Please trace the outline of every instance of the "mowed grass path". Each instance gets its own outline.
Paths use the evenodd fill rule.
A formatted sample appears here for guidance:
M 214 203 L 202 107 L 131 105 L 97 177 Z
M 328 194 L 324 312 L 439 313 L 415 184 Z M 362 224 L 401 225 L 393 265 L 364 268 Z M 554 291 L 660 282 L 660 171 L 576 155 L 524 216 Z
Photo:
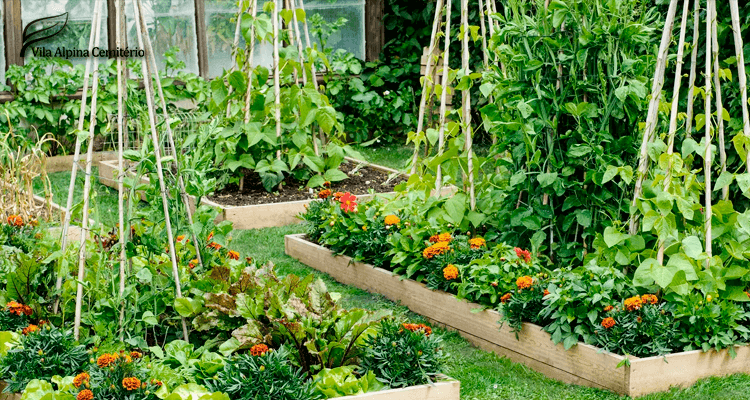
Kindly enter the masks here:
M 474 347 L 456 333 L 436 328 L 435 332 L 443 336 L 446 351 L 450 354 L 446 374 L 461 381 L 461 400 L 532 399 L 567 400 L 610 399 L 627 399 L 606 391 L 566 384 L 547 378 L 525 366 Z M 284 227 L 253 230 L 239 230 L 234 233 L 231 247 L 241 253 L 241 257 L 253 257 L 260 262 L 273 261 L 280 274 L 306 275 L 311 273 L 322 278 L 331 291 L 341 293 L 343 303 L 347 308 L 359 307 L 373 310 L 386 309 L 410 321 L 426 322 L 418 315 L 380 295 L 372 294 L 356 288 L 340 284 L 329 277 L 291 258 L 284 253 L 284 235 L 304 232 L 304 225 L 299 224 Z M 708 399 L 728 400 L 750 399 L 750 376 L 739 374 L 727 377 L 705 379 L 686 389 L 673 389 L 669 392 L 640 397 L 649 400 Z M 359 149 L 369 161 L 395 168 L 399 168 L 412 151 L 402 146 L 386 146 L 388 147 Z M 94 210 L 104 224 L 115 225 L 117 212 L 117 192 L 97 183 L 93 185 L 97 193 Z M 70 172 L 50 174 L 53 187 L 55 201 L 64 204 L 67 194 Z M 78 179 L 75 201 L 80 201 L 84 179 Z

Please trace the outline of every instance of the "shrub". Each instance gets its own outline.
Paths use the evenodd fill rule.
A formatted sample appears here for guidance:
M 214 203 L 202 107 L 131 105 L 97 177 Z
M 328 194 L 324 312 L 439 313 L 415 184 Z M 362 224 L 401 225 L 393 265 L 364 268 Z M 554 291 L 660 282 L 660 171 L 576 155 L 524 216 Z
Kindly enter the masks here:
M 101 354 L 91 366 L 88 371 L 76 375 L 73 383 L 77 391 L 77 399 L 116 400 L 157 400 L 156 392 L 162 385 L 161 381 L 148 379 L 148 372 L 142 365 L 143 359 L 141 353 L 135 352 L 127 353 L 121 350 L 120 352 Z
M 23 390 L 27 383 L 33 379 L 50 380 L 54 375 L 65 376 L 72 375 L 81 369 L 88 362 L 89 355 L 84 346 L 77 344 L 71 331 L 64 331 L 49 325 L 45 325 L 40 329 L 28 329 L 21 340 L 20 347 L 9 350 L 7 354 L 0 359 L 0 377 L 6 380 L 8 384 L 5 392 L 19 392 Z
M 204 384 L 211 392 L 222 392 L 228 394 L 231 399 L 238 400 L 300 400 L 319 399 L 320 395 L 316 393 L 313 382 L 306 380 L 302 370 L 292 366 L 288 357 L 289 353 L 283 346 L 277 350 L 266 352 L 262 355 L 243 354 L 226 360 L 224 368 L 212 379 L 207 379 Z
M 442 340 L 431 333 L 431 329 L 421 324 L 399 324 L 390 319 L 382 322 L 380 333 L 366 341 L 366 348 L 360 364 L 362 373 L 374 372 L 379 381 L 393 388 L 413 386 L 431 382 L 441 371 L 446 358 L 441 347 Z

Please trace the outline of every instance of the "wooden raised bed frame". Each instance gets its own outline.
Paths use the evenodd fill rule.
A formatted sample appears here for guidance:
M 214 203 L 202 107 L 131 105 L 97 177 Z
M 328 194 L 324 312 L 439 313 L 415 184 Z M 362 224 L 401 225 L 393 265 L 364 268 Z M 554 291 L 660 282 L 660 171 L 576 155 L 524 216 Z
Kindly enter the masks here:
M 442 326 L 458 332 L 476 346 L 521 363 L 552 378 L 565 382 L 608 390 L 633 397 L 668 390 L 672 386 L 686 387 L 703 378 L 738 373 L 750 373 L 750 346 L 736 347 L 737 355 L 733 360 L 726 350 L 704 352 L 699 350 L 645 358 L 629 357 L 630 366 L 616 367 L 626 358 L 581 342 L 567 351 L 561 344 L 555 345 L 550 339 L 550 335 L 539 326 L 525 322 L 517 340 L 507 325 L 499 329 L 500 314 L 493 310 L 471 311 L 482 307 L 478 304 L 463 301 L 448 293 L 430 290 L 423 284 L 393 274 L 389 271 L 351 260 L 348 256 L 335 256 L 332 251 L 306 240 L 303 234 L 285 236 L 285 250 L 288 255 L 315 269 L 328 274 L 341 283 L 358 287 L 372 293 L 379 293 L 394 301 L 399 301 L 413 311 Z
M 200 203 L 218 208 L 220 212 L 217 222 L 225 220 L 231 221 L 235 229 L 255 229 L 284 226 L 300 222 L 296 215 L 305 212 L 305 206 L 314 200 L 305 200 L 242 206 L 225 206 L 203 198 Z M 117 166 L 117 161 L 102 161 L 99 167 L 100 183 L 115 188 L 117 187 L 117 179 L 115 173 Z M 399 173 L 396 170 L 382 166 L 346 157 L 348 161 L 367 164 L 371 168 L 381 171 L 386 174 Z M 356 195 L 361 202 L 369 201 L 374 195 L 368 194 Z M 384 195 L 392 195 L 396 192 L 389 192 Z M 144 182 L 148 182 L 147 178 Z

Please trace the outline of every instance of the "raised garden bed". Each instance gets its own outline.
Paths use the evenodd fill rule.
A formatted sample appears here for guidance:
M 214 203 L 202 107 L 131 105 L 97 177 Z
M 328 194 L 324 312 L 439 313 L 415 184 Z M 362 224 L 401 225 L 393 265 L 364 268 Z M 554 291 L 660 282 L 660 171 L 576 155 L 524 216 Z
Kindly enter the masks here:
M 235 229 L 256 229 L 289 225 L 299 222 L 297 215 L 305 211 L 305 205 L 309 204 L 313 199 L 249 205 L 236 206 L 230 205 L 225 205 L 203 198 L 200 203 L 218 208 L 220 212 L 218 221 L 227 220 L 232 222 Z M 117 161 L 105 161 L 100 163 L 99 172 L 101 184 L 115 188 L 117 187 L 117 177 L 115 173 L 117 166 Z M 366 163 L 368 168 L 381 172 L 384 178 L 387 174 L 398 173 L 398 171 L 379 165 Z M 360 201 L 368 201 L 373 195 L 355 193 Z M 363 161 L 347 158 L 349 162 L 358 163 Z M 384 195 L 391 195 L 395 192 L 389 192 Z M 149 181 L 144 177 L 144 184 Z
M 433 384 L 429 384 L 397 389 L 391 389 L 382 391 L 367 393 L 359 395 L 340 397 L 331 400 L 460 400 L 460 382 L 455 380 L 449 380 L 447 381 L 437 382 Z
M 46 172 L 49 173 L 71 171 L 74 157 L 73 155 L 68 155 L 66 156 L 60 156 L 48 157 L 46 160 Z M 105 151 L 101 152 L 93 152 L 92 165 L 98 167 L 101 162 L 106 160 L 110 160 L 117 157 L 117 152 L 113 151 Z M 80 164 L 85 167 L 86 153 L 82 153 Z
M 448 293 L 430 290 L 423 284 L 394 275 L 389 271 L 366 264 L 354 261 L 348 256 L 335 256 L 332 251 L 306 240 L 305 236 L 301 234 L 285 236 L 285 250 L 288 255 L 315 269 L 328 274 L 341 283 L 358 287 L 372 293 L 379 293 L 394 301 L 398 301 L 413 311 L 448 329 L 457 331 L 476 346 L 506 357 L 515 362 L 520 362 L 552 378 L 569 383 L 604 389 L 634 397 L 667 390 L 672 386 L 688 386 L 703 378 L 738 373 L 750 373 L 750 346 L 736 347 L 737 355 L 733 360 L 727 350 L 703 352 L 699 350 L 645 358 L 629 357 L 630 365 L 617 366 L 625 361 L 625 357 L 604 351 L 593 346 L 580 343 L 566 351 L 561 344 L 555 345 L 550 339 L 550 335 L 534 324 L 525 323 L 517 338 L 507 325 L 499 328 L 500 314 L 493 310 L 474 311 L 483 308 L 478 304 L 462 301 Z
M 7 387 L 7 383 L 4 381 L 0 381 L 0 400 L 20 400 L 22 396 L 22 394 L 18 393 L 3 393 L 2 391 Z

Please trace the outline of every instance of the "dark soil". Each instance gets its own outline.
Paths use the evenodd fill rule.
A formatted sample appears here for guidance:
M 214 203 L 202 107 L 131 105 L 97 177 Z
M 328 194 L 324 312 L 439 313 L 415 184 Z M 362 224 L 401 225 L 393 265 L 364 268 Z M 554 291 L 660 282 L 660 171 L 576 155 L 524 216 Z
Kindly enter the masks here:
M 238 184 L 231 184 L 208 197 L 208 199 L 219 204 L 229 206 L 239 206 L 276 203 L 292 201 L 315 199 L 320 188 L 306 189 L 306 182 L 299 181 L 290 176 L 283 181 L 281 190 L 274 193 L 267 192 L 263 186 L 259 174 L 251 173 L 245 176 L 244 189 L 240 194 Z M 405 180 L 403 177 L 396 177 L 386 184 L 384 184 L 389 175 L 384 172 L 368 167 L 359 168 L 356 173 L 352 173 L 358 164 L 345 160 L 340 167 L 341 171 L 347 174 L 349 178 L 339 182 L 331 182 L 331 192 L 349 192 L 356 195 L 361 195 L 369 193 L 369 189 L 373 189 L 378 193 L 384 193 L 393 191 L 394 187 Z

